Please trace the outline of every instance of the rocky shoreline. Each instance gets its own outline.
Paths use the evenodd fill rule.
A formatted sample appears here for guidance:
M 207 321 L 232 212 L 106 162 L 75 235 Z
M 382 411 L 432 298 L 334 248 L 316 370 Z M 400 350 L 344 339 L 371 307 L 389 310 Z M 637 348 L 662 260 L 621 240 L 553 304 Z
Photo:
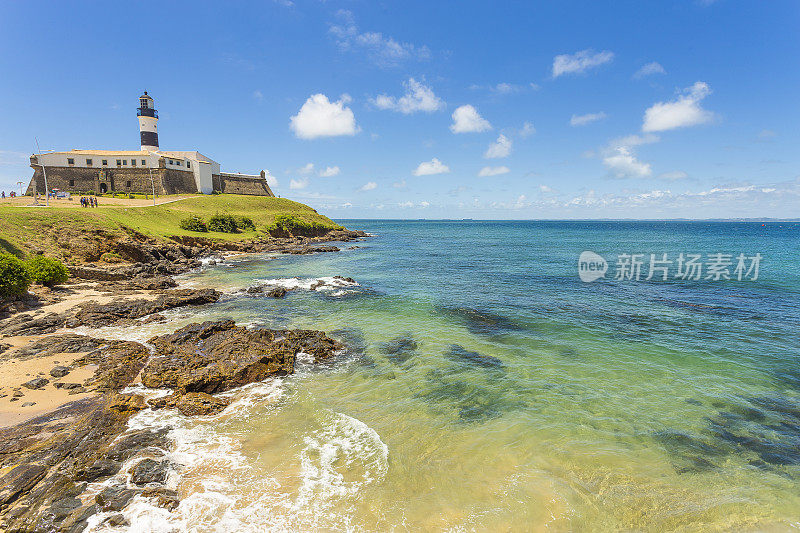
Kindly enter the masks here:
M 136 496 L 148 497 L 154 504 L 170 510 L 178 507 L 180 494 L 164 484 L 172 467 L 166 457 L 171 445 L 167 429 L 128 431 L 128 419 L 144 409 L 175 409 L 185 416 L 215 415 L 225 409 L 231 400 L 217 394 L 271 377 L 293 374 L 298 353 L 319 362 L 331 359 L 345 347 L 321 331 L 248 329 L 227 320 L 191 324 L 170 334 L 153 337 L 146 344 L 120 340 L 108 340 L 66 331 L 77 327 L 94 328 L 111 325 L 131 325 L 163 320 L 162 310 L 215 303 L 222 294 L 214 289 L 177 289 L 173 276 L 217 260 L 221 254 L 263 252 L 298 254 L 338 251 L 338 247 L 317 243 L 361 240 L 366 233 L 337 229 L 321 237 L 293 237 L 219 245 L 199 239 L 188 242 L 165 243 L 135 235 L 117 244 L 116 253 L 127 262 L 113 265 L 84 264 L 70 267 L 73 283 L 60 289 L 38 289 L 29 298 L 0 306 L 0 365 L 4 368 L 40 370 L 36 374 L 17 372 L 23 382 L 2 384 L 0 399 L 33 409 L 32 395 L 60 396 L 54 407 L 15 425 L 0 428 L 0 530 L 12 532 L 45 531 L 77 532 L 86 529 L 89 519 L 99 513 L 107 525 L 125 525 L 121 511 Z M 143 387 L 163 391 L 150 399 L 136 392 Z

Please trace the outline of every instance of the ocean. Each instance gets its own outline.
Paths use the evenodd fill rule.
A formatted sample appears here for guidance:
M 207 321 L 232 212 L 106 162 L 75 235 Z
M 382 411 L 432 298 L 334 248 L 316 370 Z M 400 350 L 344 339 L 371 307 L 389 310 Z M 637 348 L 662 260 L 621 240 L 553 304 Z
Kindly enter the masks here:
M 799 223 L 627 222 L 383 221 L 349 220 L 341 223 L 373 234 L 362 242 L 341 244 L 342 252 L 301 256 L 243 255 L 180 277 L 181 285 L 215 287 L 227 294 L 211 307 L 170 311 L 168 324 L 94 330 L 93 335 L 143 340 L 196 321 L 230 318 L 253 327 L 317 329 L 343 341 L 349 348 L 334 361 L 316 366 L 300 355 L 296 374 L 230 391 L 234 403 L 219 416 L 189 419 L 173 412 L 147 410 L 134 417 L 132 427 L 168 427 L 176 445 L 169 458 L 177 465 L 168 482 L 183 496 L 179 508 L 171 513 L 138 499 L 124 511 L 131 531 L 434 531 L 739 530 L 782 531 L 800 528 L 800 229 Z M 587 283 L 579 277 L 579 256 L 587 251 L 607 266 L 605 276 Z M 283 300 L 239 292 L 257 283 L 294 289 Z M 320 278 L 327 284 L 310 291 Z

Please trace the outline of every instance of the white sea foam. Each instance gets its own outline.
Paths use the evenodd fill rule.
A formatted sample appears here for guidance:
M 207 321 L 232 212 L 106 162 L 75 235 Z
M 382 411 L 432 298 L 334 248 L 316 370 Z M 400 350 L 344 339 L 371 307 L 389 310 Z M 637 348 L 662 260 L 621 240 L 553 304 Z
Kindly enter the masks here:
M 113 528 L 100 523 L 113 513 L 100 513 L 91 519 L 88 531 L 170 532 L 175 531 L 237 531 L 250 532 L 312 530 L 318 528 L 350 529 L 351 506 L 347 502 L 368 484 L 382 481 L 388 469 L 388 448 L 373 429 L 355 418 L 339 413 L 329 412 L 303 439 L 304 446 L 296 458 L 287 457 L 287 462 L 300 462 L 300 487 L 293 489 L 282 487 L 278 480 L 259 471 L 241 451 L 239 439 L 218 430 L 218 425 L 233 416 L 247 416 L 248 408 L 257 401 L 280 399 L 284 391 L 282 380 L 271 380 L 224 393 L 235 401 L 221 414 L 203 419 L 187 418 L 174 411 L 143 411 L 132 418 L 129 425 L 131 429 L 168 427 L 175 446 L 166 457 L 178 467 L 168 480 L 170 486 L 178 489 L 180 474 L 190 479 L 188 492 L 174 511 L 170 512 L 139 495 L 121 512 L 131 525 Z
M 353 288 L 361 286 L 356 281 L 348 281 L 339 277 L 302 278 L 296 277 L 291 278 L 256 279 L 255 282 L 268 287 L 279 287 L 289 290 L 312 290 L 312 289 L 330 296 L 339 297 L 353 292 Z

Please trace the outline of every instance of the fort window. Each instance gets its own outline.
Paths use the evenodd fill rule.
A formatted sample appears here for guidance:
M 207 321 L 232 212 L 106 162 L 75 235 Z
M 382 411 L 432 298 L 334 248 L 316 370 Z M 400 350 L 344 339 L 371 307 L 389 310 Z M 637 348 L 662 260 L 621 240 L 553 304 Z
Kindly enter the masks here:
M 74 165 L 74 159 L 72 158 L 68 158 L 67 161 L 68 165 Z
M 141 160 L 141 165 L 144 166 L 146 165 L 146 160 L 144 159 Z
M 126 187 L 129 188 L 130 188 L 132 183 L 131 181 L 127 181 L 126 183 Z
M 117 166 L 121 166 L 121 160 L 116 160 L 116 164 Z
M 69 185 L 70 187 L 74 187 L 74 179 L 70 179 L 72 180 L 69 180 Z
M 93 162 L 92 159 L 88 159 L 87 157 L 86 161 L 86 165 L 89 166 L 93 166 Z
M 123 160 L 122 163 L 125 167 L 127 164 L 127 160 Z
M 187 161 L 187 168 L 191 168 L 191 165 L 189 161 Z
M 134 166 L 136 166 L 136 160 L 134 159 L 131 160 L 131 165 Z
M 108 164 L 108 160 L 104 159 L 102 161 L 102 165 L 105 166 L 109 165 Z

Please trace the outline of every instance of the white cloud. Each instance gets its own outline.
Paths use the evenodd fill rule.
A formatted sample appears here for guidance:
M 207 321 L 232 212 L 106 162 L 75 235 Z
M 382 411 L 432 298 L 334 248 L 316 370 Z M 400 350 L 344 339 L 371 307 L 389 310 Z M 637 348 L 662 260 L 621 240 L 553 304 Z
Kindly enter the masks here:
M 291 179 L 290 184 L 290 189 L 295 190 L 303 189 L 307 187 L 310 181 L 306 178 L 301 178 L 299 179 Z
M 655 143 L 659 140 L 658 136 L 651 134 L 644 135 L 631 135 L 611 140 L 607 146 L 601 151 L 603 158 L 603 163 L 609 170 L 612 176 L 616 178 L 646 178 L 652 176 L 652 169 L 650 164 L 642 162 L 637 158 L 634 148 L 639 145 Z
M 581 126 L 605 119 L 607 117 L 606 113 L 602 112 L 596 113 L 590 113 L 582 115 L 577 115 L 573 114 L 570 120 L 570 125 L 574 127 L 575 126 Z
M 501 166 L 495 167 L 486 166 L 481 169 L 478 174 L 479 177 L 487 177 L 500 175 L 505 174 L 510 172 L 509 168 L 505 166 Z
M 314 164 L 312 163 L 307 163 L 307 164 L 297 170 L 297 173 L 301 175 L 306 176 L 312 174 L 314 170 Z
M 303 105 L 297 115 L 291 117 L 289 125 L 299 139 L 312 139 L 323 137 L 355 135 L 359 129 L 356 124 L 355 118 L 352 110 L 345 105 L 351 100 L 349 96 L 343 95 L 339 101 L 330 102 L 327 96 L 321 93 L 310 96 Z
M 407 201 L 406 202 L 402 202 L 398 203 L 398 207 L 403 208 L 410 208 L 414 206 L 413 202 Z
M 450 168 L 444 164 L 437 158 L 433 158 L 430 162 L 421 162 L 414 172 L 414 176 L 420 176 L 441 174 L 450 172 Z
M 665 69 L 657 62 L 649 62 L 641 67 L 633 76 L 634 79 L 639 79 L 643 78 L 647 76 L 658 74 L 666 74 Z
M 255 90 L 253 93 L 253 98 L 259 102 L 260 102 L 264 99 L 263 94 L 260 90 Z
M 397 98 L 383 94 L 378 96 L 372 100 L 373 105 L 381 109 L 385 109 L 397 111 L 405 114 L 409 114 L 420 111 L 426 112 L 430 113 L 444 108 L 445 104 L 441 99 L 436 96 L 430 87 L 424 85 L 413 78 L 409 78 L 404 84 L 406 91 L 403 97 Z
M 426 201 L 421 201 L 423 202 L 420 202 L 419 206 L 423 208 L 426 208 L 430 206 L 430 203 Z
M 265 175 L 266 180 L 270 188 L 274 188 L 278 186 L 278 182 L 277 178 L 272 175 L 271 175 L 269 170 L 264 169 Z
M 464 105 L 457 108 L 452 115 L 453 123 L 449 129 L 454 133 L 481 132 L 493 129 L 491 125 L 488 121 L 481 117 L 476 108 L 471 105 Z
M 524 139 L 537 132 L 532 122 L 526 121 L 523 125 L 522 129 L 519 131 L 519 135 Z
M 658 175 L 658 179 L 663 179 L 669 181 L 675 181 L 684 179 L 688 178 L 688 174 L 683 171 L 671 171 L 669 172 L 665 172 Z
M 700 102 L 711 93 L 711 89 L 706 83 L 698 81 L 680 95 L 676 100 L 669 102 L 658 102 L 645 111 L 642 131 L 649 132 L 665 131 L 683 127 L 693 126 L 710 122 L 714 117 L 713 113 L 700 108 Z
M 777 133 L 774 131 L 766 129 L 765 129 L 758 133 L 758 138 L 763 140 L 767 139 L 771 139 L 777 136 Z
M 527 199 L 525 195 L 519 195 L 515 203 L 511 206 L 514 209 L 520 209 L 532 205 L 531 202 L 527 201 Z
M 546 185 L 541 185 L 540 184 L 539 189 L 542 193 L 555 193 L 558 192 L 554 189 Z
M 406 181 L 404 178 L 403 180 L 396 182 L 395 182 L 391 185 L 395 188 L 404 188 L 407 186 Z
M 332 177 L 340 174 L 340 168 L 337 166 L 327 166 L 326 168 L 318 172 L 318 176 L 323 177 Z
M 341 50 L 345 51 L 360 50 L 364 51 L 371 60 L 381 67 L 387 67 L 396 66 L 407 60 L 426 60 L 430 58 L 430 50 L 425 46 L 417 46 L 413 44 L 399 42 L 393 38 L 378 32 L 361 32 L 355 23 L 352 13 L 346 10 L 340 10 L 337 14 L 340 23 L 331 25 L 329 32 L 333 36 Z
M 615 148 L 614 153 L 603 158 L 603 162 L 609 169 L 614 177 L 621 178 L 630 178 L 628 177 L 641 178 L 648 177 L 653 173 L 650 164 L 639 161 L 631 148 L 623 146 Z
M 556 78 L 562 75 L 582 73 L 591 68 L 599 66 L 612 61 L 614 57 L 613 53 L 609 51 L 595 52 L 590 49 L 586 49 L 571 55 L 567 54 L 558 55 L 554 59 L 552 69 L 552 77 Z
M 499 83 L 495 86 L 491 88 L 491 91 L 500 94 L 508 94 L 518 92 L 522 90 L 521 87 L 513 84 L 502 82 L 504 83 Z
M 495 142 L 490 145 L 484 154 L 484 158 L 504 158 L 510 155 L 512 147 L 512 140 L 501 133 Z
M 377 183 L 375 182 L 369 182 L 365 184 L 358 190 L 361 191 L 368 191 L 373 190 L 377 188 Z

